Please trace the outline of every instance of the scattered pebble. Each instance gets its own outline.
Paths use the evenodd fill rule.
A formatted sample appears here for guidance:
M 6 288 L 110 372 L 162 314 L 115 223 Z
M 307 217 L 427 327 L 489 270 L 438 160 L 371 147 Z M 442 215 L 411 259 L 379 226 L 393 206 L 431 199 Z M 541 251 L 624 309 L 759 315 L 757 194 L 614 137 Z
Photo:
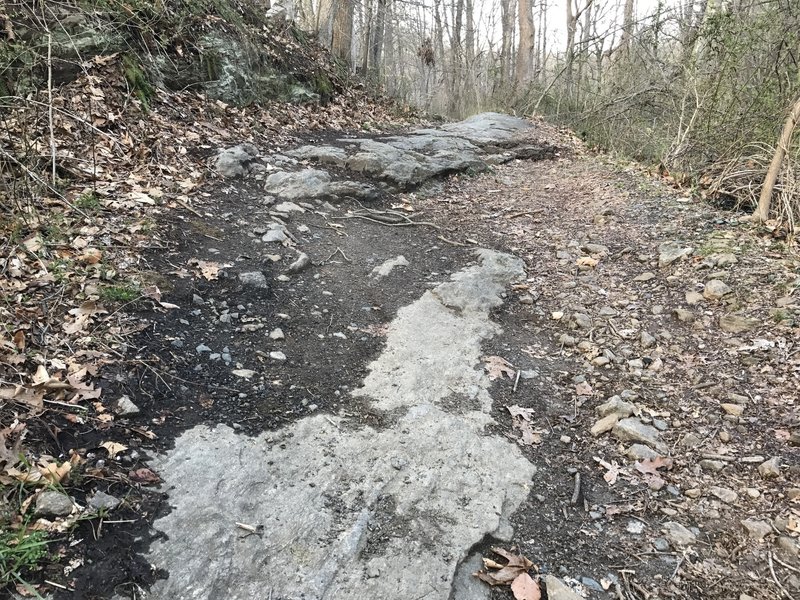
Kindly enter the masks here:
M 114 412 L 120 416 L 132 416 L 140 413 L 139 407 L 134 403 L 133 403 L 127 395 L 123 395 L 117 400 Z
M 38 516 L 49 517 L 59 517 L 71 515 L 74 505 L 70 497 L 60 492 L 52 490 L 45 490 L 37 497 L 35 512 Z

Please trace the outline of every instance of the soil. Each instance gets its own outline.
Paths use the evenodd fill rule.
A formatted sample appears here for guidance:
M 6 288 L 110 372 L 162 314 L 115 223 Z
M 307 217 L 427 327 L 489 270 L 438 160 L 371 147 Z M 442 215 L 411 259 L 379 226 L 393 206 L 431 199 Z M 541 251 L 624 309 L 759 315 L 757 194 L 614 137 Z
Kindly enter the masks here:
M 220 182 L 193 200 L 198 215 L 178 209 L 159 225 L 152 239 L 162 249 L 143 255 L 140 269 L 176 309 L 157 309 L 148 301 L 127 308 L 142 329 L 126 347 L 125 360 L 103 374 L 106 397 L 128 396 L 142 411 L 106 431 L 62 429 L 59 446 L 96 448 L 102 439 L 120 441 L 134 451 L 112 460 L 101 450 L 89 455 L 93 483 L 75 489 L 100 489 L 127 500 L 109 519 L 82 522 L 56 550 L 67 557 L 42 577 L 70 589 L 54 589 L 56 598 L 108 598 L 113 592 L 135 597 L 163 573 L 153 573 L 142 557 L 158 532 L 151 523 L 169 508 L 169 492 L 136 482 L 131 474 L 147 466 L 148 456 L 169 449 L 178 435 L 194 425 L 224 423 L 248 435 L 275 430 L 315 412 L 348 416 L 351 423 L 381 428 L 393 420 L 350 395 L 384 346 L 385 328 L 399 310 L 470 261 L 473 248 L 486 247 L 514 253 L 526 261 L 528 284 L 508 291 L 507 302 L 492 315 L 504 330 L 485 347 L 486 356 L 502 356 L 518 371 L 534 371 L 533 376 L 498 378 L 492 389 L 495 425 L 486 432 L 516 440 L 538 471 L 527 502 L 513 518 L 516 546 L 539 570 L 573 581 L 586 597 L 731 599 L 745 592 L 756 598 L 796 597 L 800 592 L 797 552 L 797 495 L 791 496 L 792 481 L 798 481 L 798 310 L 789 307 L 785 319 L 774 319 L 777 299 L 790 295 L 798 265 L 780 242 L 740 221 L 738 214 L 711 209 L 634 167 L 583 153 L 559 132 L 549 132 L 564 149 L 557 160 L 512 162 L 480 176 L 450 178 L 437 193 L 388 195 L 368 208 L 411 207 L 414 219 L 437 224 L 395 227 L 343 216 L 320 203 L 291 218 L 289 227 L 313 266 L 287 279 L 280 277 L 297 257 L 296 249 L 259 241 L 271 211 L 257 182 Z M 668 424 L 663 434 L 674 460 L 673 469 L 659 472 L 662 488 L 641 474 L 612 437 L 590 435 L 597 405 L 626 389 L 633 391 L 649 416 Z M 735 299 L 688 308 L 684 295 L 706 277 L 699 264 L 723 240 L 739 260 L 726 276 Z M 401 536 L 406 525 L 392 510 L 394 498 L 385 497 L 368 547 L 380 548 L 387 536 Z M 665 520 L 699 528 L 698 543 L 690 548 L 654 546 Z M 659 269 L 658 244 L 677 238 L 697 248 L 694 259 Z M 740 310 L 761 320 L 757 329 L 738 337 L 716 326 L 721 314 Z M 533 409 L 533 426 L 541 442 L 523 445 L 507 405 Z M 364 280 L 363 268 L 403 254 L 409 263 L 384 280 Z M 740 457 L 781 455 L 784 467 L 778 478 L 766 479 Z M 764 543 L 747 538 L 738 523 L 745 518 L 768 518 L 776 529 Z M 749 399 L 740 418 L 724 414 L 718 407 L 731 393 Z M 586 242 L 608 247 L 594 267 L 576 263 Z M 727 456 L 725 470 L 711 474 L 697 466 L 709 454 Z M 709 494 L 712 485 L 736 490 L 740 501 L 728 504 Z M 266 288 L 243 284 L 238 275 L 255 271 L 265 274 Z M 223 264 L 215 278 L 204 278 L 195 260 Z M 594 320 L 591 330 L 580 330 L 569 317 L 584 311 Z M 606 348 L 621 360 L 602 367 L 590 362 Z M 643 348 L 637 339 L 641 329 L 657 337 L 655 348 Z M 675 320 L 675 307 L 696 312 L 694 324 Z M 590 343 L 586 352 L 563 342 L 565 333 Z M 83 566 L 65 575 L 63 568 L 70 556 L 82 557 Z M 690 449 L 680 443 L 689 432 L 701 436 L 701 444 Z M 612 486 L 600 459 L 621 469 Z M 488 557 L 497 541 L 486 538 L 475 550 Z M 617 597 L 590 587 L 617 581 Z M 774 545 L 779 535 L 794 541 L 795 552 Z M 265 373 L 251 379 L 232 373 L 244 368 Z M 456 395 L 449 399 L 453 412 L 467 409 Z M 493 598 L 512 598 L 507 588 L 494 588 Z M 645 270 L 655 273 L 652 281 L 633 281 Z M 271 359 L 270 352 L 284 352 L 286 360 Z M 278 327 L 286 339 L 268 337 Z M 339 209 L 363 208 L 344 202 Z

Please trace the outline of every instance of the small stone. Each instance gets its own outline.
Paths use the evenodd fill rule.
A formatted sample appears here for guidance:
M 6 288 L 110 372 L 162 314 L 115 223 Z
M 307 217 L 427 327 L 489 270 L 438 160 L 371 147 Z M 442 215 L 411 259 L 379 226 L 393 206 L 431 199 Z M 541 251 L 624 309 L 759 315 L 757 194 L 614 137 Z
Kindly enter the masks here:
M 298 205 L 292 202 L 283 202 L 276 205 L 272 208 L 277 212 L 284 213 L 299 212 L 301 213 L 305 212 L 305 209 Z
M 612 434 L 618 439 L 623 442 L 630 441 L 643 443 L 660 452 L 667 453 L 667 448 L 659 438 L 659 432 L 654 427 L 645 424 L 636 418 L 629 417 L 621 420 L 613 427 Z
M 790 500 L 794 500 L 800 498 L 800 488 L 789 488 L 786 492 L 787 498 Z
M 127 395 L 124 395 L 118 399 L 115 408 L 115 413 L 121 416 L 132 416 L 140 413 L 139 407 L 134 403 L 133 403 Z
M 547 592 L 547 596 L 548 600 L 583 600 L 581 597 L 565 584 L 561 582 L 558 578 L 550 574 L 546 575 L 544 580 Z
M 686 292 L 685 297 L 687 304 L 691 305 L 695 305 L 699 303 L 703 300 L 703 295 L 697 292 L 693 291 L 688 291 L 690 292 Z
M 723 267 L 731 266 L 739 262 L 737 258 L 734 253 L 720 253 L 722 254 L 717 254 L 712 257 L 718 267 Z
M 684 491 L 684 495 L 687 497 L 694 499 L 699 498 L 702 494 L 702 490 L 698 488 L 692 488 Z
M 568 444 L 572 442 L 571 437 L 566 435 L 562 435 L 559 440 L 563 443 Z
M 652 425 L 658 430 L 662 432 L 668 430 L 669 426 L 667 422 L 663 420 L 654 418 L 652 422 Z
M 761 495 L 761 491 L 755 488 L 746 488 L 746 492 L 749 497 L 755 499 L 759 498 Z
M 699 461 L 699 465 L 704 471 L 715 472 L 713 473 L 719 472 L 723 470 L 727 464 L 726 462 L 717 460 L 704 459 L 704 460 Z
M 744 317 L 740 315 L 729 314 L 721 316 L 719 320 L 720 327 L 724 332 L 737 334 L 746 332 L 751 330 L 759 325 L 760 321 L 756 319 Z
M 652 543 L 655 550 L 659 552 L 665 552 L 669 550 L 669 542 L 664 538 L 658 538 L 652 539 Z
M 682 439 L 680 443 L 683 447 L 688 448 L 693 448 L 697 447 L 702 444 L 703 440 L 704 439 L 694 432 L 688 432 Z
M 697 538 L 693 532 L 681 524 L 673 521 L 667 521 L 662 524 L 662 530 L 667 538 L 673 546 L 681 547 L 682 546 L 688 546 L 696 542 Z
M 735 502 L 738 498 L 738 494 L 734 491 L 728 488 L 717 486 L 713 486 L 709 488 L 710 493 L 719 499 L 726 503 L 730 504 Z
M 576 344 L 576 338 L 567 334 L 562 334 L 559 338 L 559 342 L 562 346 L 567 347 L 574 347 Z
M 274 360 L 279 361 L 286 361 L 287 359 L 286 355 L 282 352 L 278 351 L 274 351 L 269 353 L 269 357 Z
M 758 470 L 762 477 L 766 479 L 780 476 L 781 472 L 780 468 L 781 464 L 781 456 L 776 456 L 766 461 L 759 466 Z
M 302 252 L 300 252 L 297 259 L 288 266 L 288 272 L 293 273 L 298 273 L 306 269 L 311 265 L 311 261 L 308 255 Z
M 724 443 L 728 443 L 729 442 L 731 438 L 730 433 L 724 430 L 720 431 L 718 436 L 720 440 Z
M 767 521 L 751 519 L 747 519 L 740 522 L 750 537 L 756 540 L 762 540 L 772 532 L 772 527 Z
M 782 535 L 777 538 L 776 542 L 776 546 L 790 555 L 796 558 L 800 555 L 800 544 L 791 537 L 784 535 Z
M 196 347 L 196 351 L 199 355 L 200 354 L 204 352 L 211 352 L 211 348 L 205 345 L 206 344 L 201 344 Z
M 600 367 L 608 365 L 611 361 L 608 357 L 602 356 L 598 356 L 591 361 L 591 364 L 595 366 Z
M 275 229 L 271 229 L 264 234 L 261 238 L 262 242 L 268 243 L 277 242 L 281 243 L 287 241 L 289 239 L 284 228 L 275 228 Z
M 285 336 L 281 328 L 275 328 L 270 332 L 269 337 L 270 339 L 275 340 L 284 340 Z
M 605 591 L 601 585 L 595 580 L 591 578 L 587 577 L 581 577 L 580 582 L 586 587 L 592 590 L 599 592 L 603 592 Z
M 38 516 L 51 517 L 67 516 L 72 512 L 74 505 L 70 497 L 58 491 L 49 490 L 41 493 L 37 499 L 35 512 Z
M 689 323 L 695 321 L 695 316 L 693 312 L 685 309 L 678 308 L 673 311 L 673 313 L 678 320 L 682 322 Z
M 232 371 L 232 375 L 246 379 L 250 379 L 257 373 L 253 370 L 249 369 L 236 369 Z
M 170 342 L 173 347 L 178 348 L 178 349 L 183 347 L 184 345 L 184 341 L 180 339 L 175 339 Z
M 628 417 L 637 412 L 636 406 L 634 404 L 624 401 L 618 394 L 610 398 L 604 403 L 595 408 L 595 412 L 600 416 L 605 416 L 613 413 L 620 418 Z
M 659 247 L 659 267 L 665 267 L 680 259 L 693 253 L 694 249 L 690 247 L 687 247 L 673 241 L 663 242 Z
M 642 331 L 640 337 L 640 341 L 642 348 L 649 348 L 653 347 L 656 343 L 656 338 L 652 335 L 646 331 Z
M 526 295 L 522 295 L 519 299 L 520 304 L 529 305 L 533 305 L 535 301 L 533 296 L 529 294 L 524 294 Z
M 596 422 L 590 430 L 591 435 L 595 436 L 595 437 L 612 430 L 619 420 L 619 415 L 615 413 L 610 413 Z
M 113 496 L 101 491 L 97 491 L 88 502 L 88 506 L 96 511 L 105 510 L 109 511 L 115 509 L 121 504 L 121 500 Z
M 642 444 L 632 444 L 625 454 L 633 461 L 649 460 L 654 460 L 661 455 L 649 447 Z
M 609 250 L 606 246 L 598 244 L 592 243 L 586 243 L 580 249 L 589 254 L 609 255 Z
M 734 290 L 722 281 L 717 279 L 714 279 L 707 282 L 704 288 L 703 295 L 706 299 L 713 300 L 719 300 Z
M 592 321 L 590 316 L 584 313 L 576 313 L 573 315 L 573 319 L 577 327 L 583 329 L 591 329 L 592 325 Z
M 192 300 L 193 304 L 198 305 L 204 305 L 205 303 L 204 299 L 200 296 L 197 294 L 193 294 Z
M 634 278 L 634 281 L 641 282 L 646 282 L 651 280 L 655 278 L 656 276 L 654 273 L 650 272 L 645 272 L 641 274 Z
M 257 271 L 248 272 L 240 273 L 238 276 L 239 281 L 244 285 L 260 288 L 267 288 L 268 286 L 264 273 Z
M 724 403 L 719 406 L 724 410 L 724 413 L 735 416 L 741 416 L 745 408 L 737 404 Z
M 286 282 L 291 281 L 291 278 L 288 276 L 284 274 L 281 274 L 277 276 L 276 279 L 277 280 L 281 282 Z

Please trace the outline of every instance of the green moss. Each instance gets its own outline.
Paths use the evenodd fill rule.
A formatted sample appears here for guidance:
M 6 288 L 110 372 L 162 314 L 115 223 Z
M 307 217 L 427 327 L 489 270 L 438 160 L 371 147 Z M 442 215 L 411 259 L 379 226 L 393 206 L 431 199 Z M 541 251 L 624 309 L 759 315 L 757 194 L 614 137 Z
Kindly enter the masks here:
M 155 95 L 155 90 L 148 78 L 146 73 L 136 58 L 131 55 L 127 55 L 123 57 L 123 70 L 125 78 L 131 90 L 141 103 L 144 110 L 149 111 L 150 104 Z
M 132 284 L 121 284 L 119 285 L 111 285 L 100 288 L 99 293 L 100 299 L 107 302 L 128 303 L 136 300 L 141 296 L 139 288 Z

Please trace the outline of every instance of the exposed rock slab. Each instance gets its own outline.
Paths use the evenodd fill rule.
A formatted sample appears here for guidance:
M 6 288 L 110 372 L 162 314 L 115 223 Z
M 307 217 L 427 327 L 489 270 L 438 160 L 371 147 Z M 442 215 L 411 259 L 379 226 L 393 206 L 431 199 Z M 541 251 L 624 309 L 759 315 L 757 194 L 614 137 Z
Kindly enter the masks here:
M 535 469 L 513 443 L 484 433 L 490 418 L 489 380 L 480 367 L 481 342 L 501 331 L 489 318 L 490 309 L 502 303 L 501 293 L 510 282 L 525 276 L 521 260 L 501 253 L 481 251 L 479 261 L 404 308 L 389 326 L 386 348 L 355 395 L 371 398 L 376 409 L 393 410 L 399 417 L 391 429 L 353 428 L 343 419 L 319 415 L 306 418 L 277 433 L 248 438 L 225 426 L 192 428 L 177 439 L 174 450 L 154 464 L 170 492 L 172 512 L 154 524 L 169 538 L 153 544 L 148 560 L 158 568 L 167 568 L 171 577 L 154 585 L 153 597 L 177 600 L 223 598 L 234 600 L 263 597 L 337 600 L 375 598 L 446 600 L 456 590 L 471 589 L 470 598 L 489 598 L 490 590 L 459 579 L 470 578 L 469 570 L 458 568 L 472 546 L 489 533 L 501 538 L 509 533 L 508 518 L 526 498 Z M 439 405 L 453 393 L 475 398 L 479 408 L 459 415 Z M 263 528 L 263 535 L 245 535 L 236 522 Z

